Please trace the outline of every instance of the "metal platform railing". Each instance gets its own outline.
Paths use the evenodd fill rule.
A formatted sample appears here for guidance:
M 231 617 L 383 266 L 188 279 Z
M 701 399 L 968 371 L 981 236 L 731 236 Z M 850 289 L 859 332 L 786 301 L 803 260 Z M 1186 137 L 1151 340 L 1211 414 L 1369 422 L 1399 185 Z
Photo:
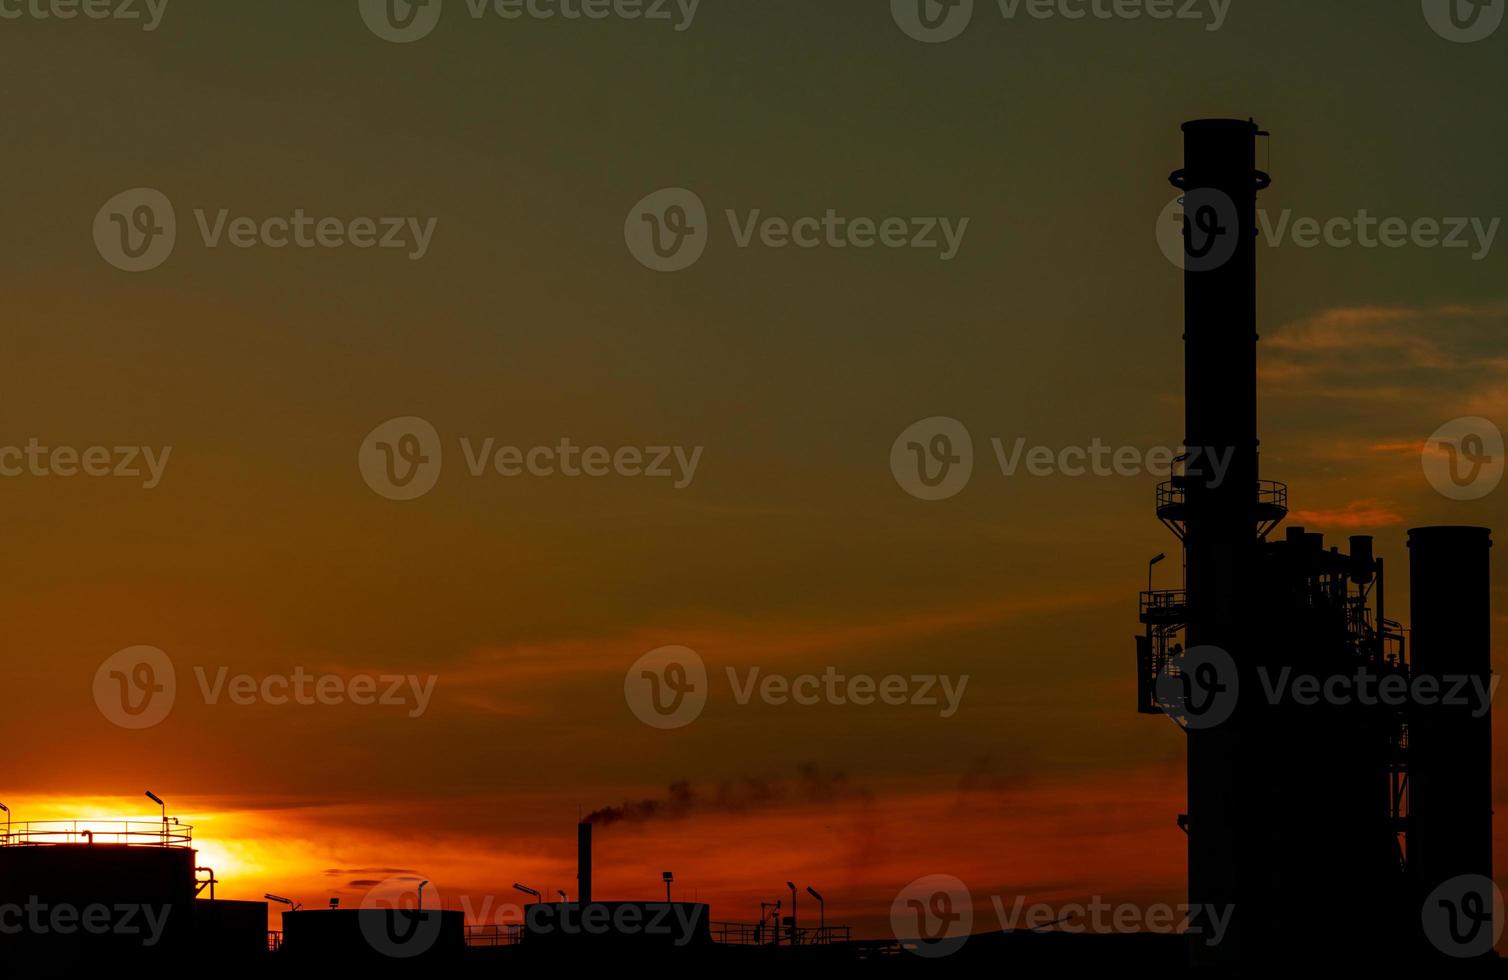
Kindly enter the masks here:
M 0 846 L 41 846 L 75 844 L 88 844 L 192 848 L 192 826 L 174 821 L 91 820 L 23 821 L 0 830 Z
M 1179 589 L 1177 590 L 1162 590 L 1144 591 L 1140 593 L 1139 612 L 1142 622 L 1149 622 L 1149 617 L 1158 619 L 1173 618 L 1186 614 L 1188 598 L 1187 590 Z
M 792 931 L 789 926 L 782 926 L 777 931 L 776 926 L 734 922 L 711 922 L 710 927 L 714 942 L 727 945 L 791 945 Z M 851 942 L 851 928 L 847 926 L 797 927 L 795 937 L 795 945 L 825 945 Z
M 525 929 L 524 924 L 471 925 L 465 926 L 465 943 L 467 947 L 480 948 L 515 945 L 522 941 Z
M 1290 490 L 1286 484 L 1278 481 L 1261 480 L 1257 482 L 1255 501 L 1259 508 L 1264 509 L 1280 510 L 1287 513 Z M 1181 507 L 1187 503 L 1187 485 L 1185 479 L 1178 478 L 1158 484 L 1156 490 L 1156 501 L 1158 510 Z

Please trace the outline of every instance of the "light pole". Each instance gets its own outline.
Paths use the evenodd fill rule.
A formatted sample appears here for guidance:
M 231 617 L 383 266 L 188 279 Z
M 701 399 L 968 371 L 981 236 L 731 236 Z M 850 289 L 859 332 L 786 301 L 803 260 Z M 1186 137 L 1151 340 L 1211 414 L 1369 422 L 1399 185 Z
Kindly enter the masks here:
M 797 889 L 793 882 L 788 881 L 787 884 L 791 894 L 790 938 L 792 946 L 799 945 L 799 939 L 797 913 Z
M 673 873 L 669 871 L 662 872 L 662 879 L 666 888 L 667 904 L 671 904 L 672 900 L 671 895 L 671 890 L 674 879 Z
M 1153 582 L 1153 574 L 1152 570 L 1154 566 L 1166 559 L 1166 553 L 1160 553 L 1151 559 L 1148 564 L 1148 591 L 1150 594 L 1153 590 L 1152 586 Z
M 422 912 L 423 908 L 423 892 L 425 887 L 430 883 L 428 880 L 424 880 L 418 885 L 417 894 L 417 911 Z
M 809 885 L 805 891 L 819 902 L 819 927 L 818 942 L 824 941 L 825 931 L 825 901 L 822 895 Z
M 6 814 L 6 827 L 5 844 L 8 845 L 11 839 L 11 810 L 4 804 L 0 802 L 0 810 Z
M 560 897 L 562 905 L 569 904 L 567 893 L 563 890 L 557 890 L 557 893 Z
M 160 798 L 151 791 L 146 791 L 145 795 L 161 807 L 162 817 L 162 846 L 166 846 L 168 837 L 168 818 L 166 817 L 165 804 Z

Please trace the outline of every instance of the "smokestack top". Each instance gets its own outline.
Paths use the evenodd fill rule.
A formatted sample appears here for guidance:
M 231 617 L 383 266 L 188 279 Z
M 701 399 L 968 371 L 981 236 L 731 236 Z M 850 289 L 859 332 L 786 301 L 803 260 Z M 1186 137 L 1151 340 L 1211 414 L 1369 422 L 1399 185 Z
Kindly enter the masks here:
M 1211 118 L 1186 121 L 1181 128 L 1186 133 L 1194 131 L 1217 131 L 1223 129 L 1228 129 L 1240 132 L 1246 132 L 1256 136 L 1260 129 L 1253 119 Z
M 1221 119 L 1201 119 L 1184 123 L 1185 164 L 1183 169 L 1174 174 L 1173 183 L 1182 189 L 1191 190 L 1209 187 L 1219 188 L 1228 194 L 1240 194 L 1243 199 L 1248 186 L 1254 192 L 1267 187 L 1267 176 L 1258 171 L 1256 165 L 1256 146 L 1261 130 L 1253 120 Z

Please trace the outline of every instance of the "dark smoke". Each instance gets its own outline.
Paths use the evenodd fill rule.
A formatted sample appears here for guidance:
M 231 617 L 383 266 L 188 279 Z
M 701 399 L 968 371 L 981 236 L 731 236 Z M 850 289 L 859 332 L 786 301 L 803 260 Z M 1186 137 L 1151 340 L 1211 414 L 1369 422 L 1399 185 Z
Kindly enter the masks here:
M 868 801 L 869 793 L 851 786 L 844 772 L 824 773 L 813 763 L 800 766 L 796 779 L 770 780 L 754 777 L 733 781 L 722 781 L 705 790 L 699 789 L 687 781 L 678 781 L 670 785 L 663 799 L 646 799 L 596 810 L 586 816 L 584 821 L 599 826 L 610 826 L 617 823 L 683 818 L 699 812 L 744 812 L 781 806 L 834 802 L 853 799 Z

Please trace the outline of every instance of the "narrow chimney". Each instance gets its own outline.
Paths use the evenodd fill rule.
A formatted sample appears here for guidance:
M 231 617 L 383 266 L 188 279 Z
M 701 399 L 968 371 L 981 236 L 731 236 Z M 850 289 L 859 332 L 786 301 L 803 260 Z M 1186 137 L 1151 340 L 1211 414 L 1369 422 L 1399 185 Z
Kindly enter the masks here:
M 578 826 L 578 902 L 583 906 L 592 902 L 592 824 L 582 821 Z
M 1271 181 L 1255 166 L 1259 126 L 1248 120 L 1204 119 L 1184 124 L 1185 164 L 1171 179 L 1184 194 L 1187 243 L 1185 280 L 1185 443 L 1190 455 L 1185 467 L 1186 517 L 1187 647 L 1214 646 L 1226 652 L 1235 662 L 1242 687 L 1256 684 L 1250 648 L 1252 579 L 1258 551 L 1257 332 L 1256 328 L 1257 194 Z M 1189 900 L 1196 909 L 1240 908 L 1259 903 L 1248 885 L 1272 861 L 1255 843 L 1270 832 L 1261 773 L 1269 764 L 1259 722 L 1240 709 L 1223 725 L 1188 732 L 1188 854 Z M 1244 924 L 1255 912 L 1233 922 L 1227 941 L 1217 946 L 1196 940 L 1195 962 L 1203 964 L 1237 957 Z M 1211 925 L 1195 920 L 1202 937 L 1213 936 Z

